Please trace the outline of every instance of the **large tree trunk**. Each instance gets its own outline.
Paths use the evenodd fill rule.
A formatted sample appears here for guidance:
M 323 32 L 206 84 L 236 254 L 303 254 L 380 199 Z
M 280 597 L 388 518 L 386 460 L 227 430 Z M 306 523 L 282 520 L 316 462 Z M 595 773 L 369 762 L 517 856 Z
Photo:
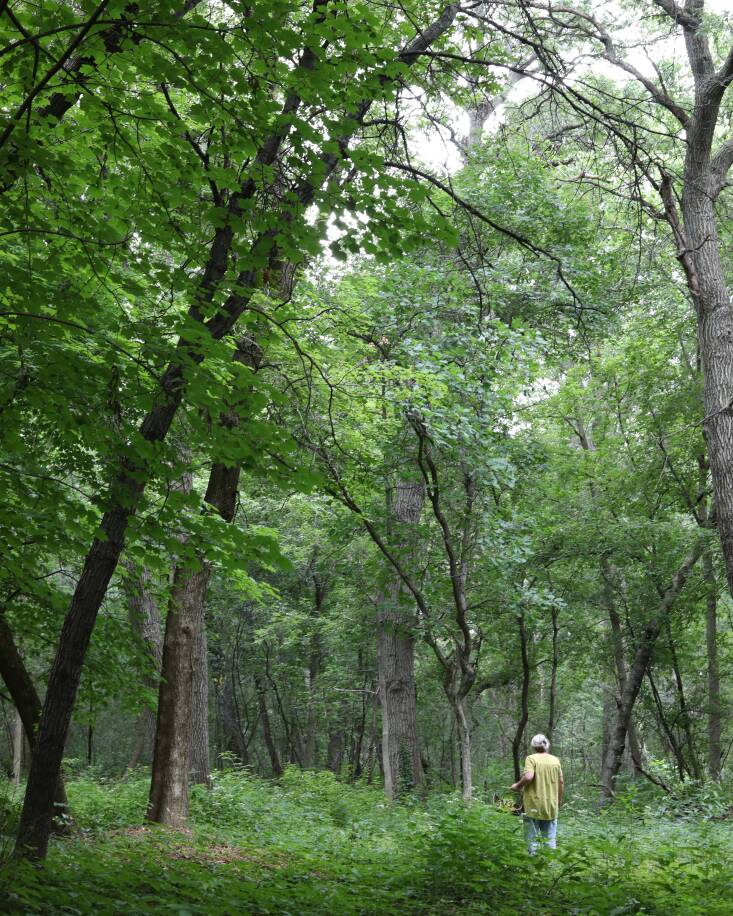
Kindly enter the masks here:
M 465 708 L 465 697 L 457 697 L 452 700 L 459 745 L 461 774 L 462 797 L 464 802 L 469 803 L 472 799 L 472 770 L 471 747 L 471 730 Z
M 697 311 L 700 352 L 704 378 L 704 431 L 713 484 L 714 502 L 729 590 L 733 595 L 733 412 L 731 401 L 733 394 L 733 311 L 721 261 L 709 171 L 705 164 L 705 155 L 694 147 L 688 148 L 683 199 L 684 223 L 688 250 L 694 272 L 691 278 L 691 290 Z
M 168 826 L 179 827 L 184 823 L 188 813 L 188 794 L 192 717 L 191 705 L 194 680 L 195 651 L 197 634 L 203 627 L 201 616 L 204 596 L 209 577 L 209 569 L 207 565 L 194 570 L 180 563 L 176 568 L 165 632 L 152 777 L 147 814 L 148 820 Z
M 199 592 L 203 607 L 197 613 L 198 627 L 194 636 L 193 659 L 193 677 L 191 703 L 191 739 L 189 769 L 191 783 L 209 786 L 211 782 L 209 744 L 209 692 L 207 636 L 204 613 L 204 604 L 206 593 L 206 585 Z
M 414 674 L 414 639 L 411 616 L 407 617 L 398 605 L 399 584 L 393 582 L 388 594 L 383 596 L 378 618 L 377 657 L 380 701 L 382 720 L 382 755 L 386 794 L 391 800 L 419 786 L 423 780 L 417 728 L 416 688 Z
M 613 783 L 621 767 L 628 729 L 634 705 L 654 649 L 655 644 L 668 613 L 704 549 L 704 540 L 699 538 L 682 564 L 676 572 L 663 596 L 654 618 L 644 628 L 630 668 L 627 673 L 626 684 L 620 697 L 601 771 L 601 804 L 605 804 L 614 797 Z
M 401 579 L 390 569 L 388 582 L 378 600 L 377 637 L 377 656 L 379 695 L 382 717 L 382 757 L 386 795 L 392 800 L 422 784 L 423 776 L 417 725 L 416 687 L 414 673 L 414 608 L 410 605 L 407 609 L 399 602 L 402 591 Z M 426 492 L 422 483 L 398 482 L 388 504 L 388 513 L 398 525 L 416 524 L 420 517 Z M 402 536 L 401 550 L 410 549 Z
M 707 550 L 703 555 L 703 573 L 706 585 L 706 646 L 707 650 L 708 722 L 708 768 L 710 777 L 714 780 L 720 780 L 722 761 L 721 734 L 721 708 L 720 685 L 717 639 L 717 588 L 711 551 Z
M 656 1 L 682 27 L 695 89 L 693 110 L 689 117 L 682 115 L 681 121 L 685 129 L 685 154 L 682 188 L 682 225 L 679 219 L 672 181 L 664 174 L 660 186 L 666 217 L 672 229 L 677 247 L 677 256 L 684 270 L 688 287 L 697 314 L 699 349 L 704 377 L 704 430 L 713 485 L 714 502 L 729 590 L 733 595 L 733 310 L 721 256 L 715 210 L 717 197 L 724 186 L 733 158 L 733 142 L 727 138 L 713 153 L 721 103 L 733 77 L 733 48 L 729 51 L 720 69 L 716 71 L 703 18 L 703 2 L 685 2 L 683 16 L 678 4 Z

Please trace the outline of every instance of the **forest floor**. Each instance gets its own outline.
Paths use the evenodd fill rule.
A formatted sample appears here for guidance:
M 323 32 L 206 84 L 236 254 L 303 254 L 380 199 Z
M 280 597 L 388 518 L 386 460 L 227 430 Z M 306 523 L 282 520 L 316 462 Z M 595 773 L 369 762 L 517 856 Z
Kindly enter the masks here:
M 223 916 L 246 914 L 489 914 L 666 914 L 732 914 L 733 908 L 733 824 L 713 817 L 725 809 L 725 800 L 715 790 L 695 789 L 673 801 L 663 800 L 644 789 L 627 792 L 610 812 L 597 815 L 591 802 L 573 798 L 562 812 L 558 851 L 529 858 L 525 851 L 520 819 L 479 800 L 467 810 L 455 796 L 436 793 L 427 800 L 388 806 L 377 788 L 339 783 L 331 774 L 288 770 L 278 786 L 234 770 L 216 776 L 213 790 L 194 789 L 189 829 L 180 832 L 140 825 L 148 784 L 143 774 L 126 782 L 81 776 L 67 784 L 76 826 L 72 836 L 54 841 L 46 862 L 40 867 L 7 859 L 19 801 L 0 785 L 0 833 L 7 837 L 0 874 L 0 912 L 32 914 L 161 914 Z

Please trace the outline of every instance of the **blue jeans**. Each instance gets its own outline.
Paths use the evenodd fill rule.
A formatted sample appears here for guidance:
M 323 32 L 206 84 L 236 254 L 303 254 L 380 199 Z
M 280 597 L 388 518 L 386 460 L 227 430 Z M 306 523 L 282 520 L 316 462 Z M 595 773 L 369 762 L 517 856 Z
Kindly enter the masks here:
M 532 818 L 525 815 L 523 816 L 525 838 L 527 842 L 529 854 L 534 855 L 537 851 L 540 841 L 552 849 L 556 849 L 557 819 L 551 820 L 544 820 Z

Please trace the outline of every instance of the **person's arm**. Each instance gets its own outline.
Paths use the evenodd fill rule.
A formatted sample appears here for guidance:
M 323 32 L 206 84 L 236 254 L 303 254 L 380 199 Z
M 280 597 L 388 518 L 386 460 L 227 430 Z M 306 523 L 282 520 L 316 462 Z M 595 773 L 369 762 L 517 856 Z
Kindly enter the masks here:
M 560 774 L 558 794 L 558 804 L 562 806 L 564 795 L 564 778 L 561 770 Z
M 534 763 L 529 755 L 525 760 L 523 776 L 510 787 L 512 791 L 517 791 L 523 788 L 530 783 L 531 783 L 534 778 Z
M 513 791 L 517 791 L 530 783 L 534 778 L 534 771 L 526 771 L 523 775 L 518 781 L 511 785 L 510 789 Z

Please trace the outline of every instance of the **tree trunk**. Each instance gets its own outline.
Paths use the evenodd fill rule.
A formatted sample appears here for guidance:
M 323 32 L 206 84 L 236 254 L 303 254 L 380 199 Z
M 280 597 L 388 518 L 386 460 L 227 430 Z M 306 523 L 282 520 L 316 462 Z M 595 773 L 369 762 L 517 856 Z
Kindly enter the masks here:
M 329 770 L 336 774 L 340 773 L 342 765 L 344 745 L 344 737 L 343 728 L 337 724 L 329 730 L 326 765 Z
M 371 714 L 369 730 L 369 741 L 368 745 L 366 767 L 365 765 L 367 783 L 371 785 L 373 781 L 374 771 L 379 755 L 377 723 L 377 712 L 379 701 L 377 694 L 379 692 L 375 689 L 372 694 L 371 703 Z M 372 687 L 376 686 L 373 683 Z
M 515 781 L 519 780 L 522 774 L 521 763 L 521 749 L 525 731 L 529 716 L 529 708 L 530 670 L 524 613 L 517 615 L 517 620 L 520 642 L 520 650 L 523 674 L 520 712 L 520 716 L 512 743 L 512 750 Z
M 711 780 L 720 780 L 722 763 L 721 730 L 721 706 L 719 669 L 717 639 L 717 588 L 711 551 L 707 550 L 703 555 L 703 573 L 706 585 L 706 633 L 708 704 L 707 718 L 708 732 L 708 769 Z
M 260 716 L 263 730 L 263 736 L 270 760 L 272 773 L 275 778 L 280 778 L 284 772 L 272 731 L 266 694 L 263 684 L 259 675 L 255 673 L 255 685 L 257 693 Z
M 370 678 L 368 673 L 364 670 L 363 653 L 360 648 L 358 655 L 358 662 L 357 669 L 363 676 L 359 716 L 355 723 L 351 754 L 351 775 L 353 781 L 361 777 L 363 770 L 363 748 L 366 731 L 370 691 Z
M 469 803 L 472 799 L 472 771 L 471 748 L 471 731 L 465 709 L 465 697 L 456 697 L 452 702 L 457 730 L 460 754 L 462 797 L 464 802 Z
M 191 740 L 189 770 L 191 784 L 211 785 L 209 749 L 209 693 L 207 637 L 203 606 L 206 593 L 206 584 L 199 593 L 203 605 L 197 613 L 199 624 L 194 636 L 193 659 L 193 676 L 191 706 Z
M 552 650 L 551 673 L 547 732 L 548 739 L 552 742 L 557 716 L 557 680 L 559 660 L 558 653 L 558 636 L 559 632 L 558 615 L 558 609 L 554 604 L 551 610 L 552 630 Z
M 620 769 L 630 720 L 635 703 L 656 642 L 666 617 L 704 549 L 704 540 L 699 538 L 686 558 L 673 577 L 670 585 L 664 594 L 653 620 L 645 626 L 630 669 L 627 674 L 626 685 L 621 694 L 601 772 L 601 804 L 605 804 L 611 800 L 614 794 L 613 783 Z
M 694 149 L 689 149 L 685 169 L 685 188 L 683 196 L 683 211 L 687 244 L 694 269 L 691 290 L 697 311 L 700 352 L 704 378 L 704 431 L 713 485 L 715 511 L 725 565 L 729 590 L 733 595 L 733 412 L 731 401 L 733 394 L 733 312 L 720 255 L 713 199 L 710 193 L 710 177 L 707 170 L 695 158 Z
M 316 766 L 317 746 L 317 722 L 315 688 L 321 665 L 321 657 L 320 640 L 317 633 L 312 637 L 308 668 L 305 672 L 307 699 L 306 717 L 303 756 L 303 767 L 312 768 Z
M 23 735 L 23 726 L 20 712 L 16 709 L 13 716 L 13 720 L 11 728 L 12 764 L 12 776 L 11 774 L 12 785 L 17 788 L 20 783 L 22 765 Z
M 320 633 L 316 630 L 312 635 L 311 639 L 308 666 L 305 673 L 306 681 L 307 701 L 303 759 L 303 766 L 307 768 L 315 767 L 316 763 L 317 716 L 316 701 L 316 683 L 321 671 L 323 661 L 322 656 L 322 647 Z M 329 582 L 314 571 L 311 577 L 313 584 L 313 617 L 317 622 L 321 617 L 324 603 L 329 589 Z
M 379 694 L 382 716 L 382 757 L 386 795 L 392 800 L 422 784 L 423 777 L 417 725 L 416 690 L 414 674 L 414 608 L 405 609 L 399 601 L 402 590 L 401 580 L 389 569 L 389 582 L 378 600 L 377 641 L 377 657 Z M 425 497 L 424 486 L 420 483 L 399 482 L 396 486 L 394 497 L 388 500 L 388 517 L 399 525 L 414 525 L 419 521 Z M 410 549 L 402 536 L 400 545 L 403 550 Z
M 203 625 L 201 617 L 203 598 L 209 578 L 209 567 L 206 565 L 194 570 L 179 563 L 175 570 L 169 611 L 166 623 L 152 776 L 147 815 L 148 820 L 172 827 L 182 827 L 188 812 L 188 792 L 192 719 L 191 709 L 193 688 L 196 638 Z
M 611 682 L 610 675 L 603 680 L 601 696 L 602 704 L 601 715 L 602 719 L 601 726 L 602 733 L 601 756 L 601 768 L 609 750 L 611 743 L 615 719 L 618 712 L 619 698 L 617 689 L 617 684 Z
M 407 620 L 397 604 L 400 587 L 398 583 L 393 583 L 391 588 L 392 598 L 384 596 L 384 603 L 379 611 L 378 626 L 377 657 L 382 724 L 382 754 L 386 794 L 391 800 L 421 785 L 422 769 L 418 743 L 416 697 L 414 673 L 414 637 L 411 630 L 411 620 Z

